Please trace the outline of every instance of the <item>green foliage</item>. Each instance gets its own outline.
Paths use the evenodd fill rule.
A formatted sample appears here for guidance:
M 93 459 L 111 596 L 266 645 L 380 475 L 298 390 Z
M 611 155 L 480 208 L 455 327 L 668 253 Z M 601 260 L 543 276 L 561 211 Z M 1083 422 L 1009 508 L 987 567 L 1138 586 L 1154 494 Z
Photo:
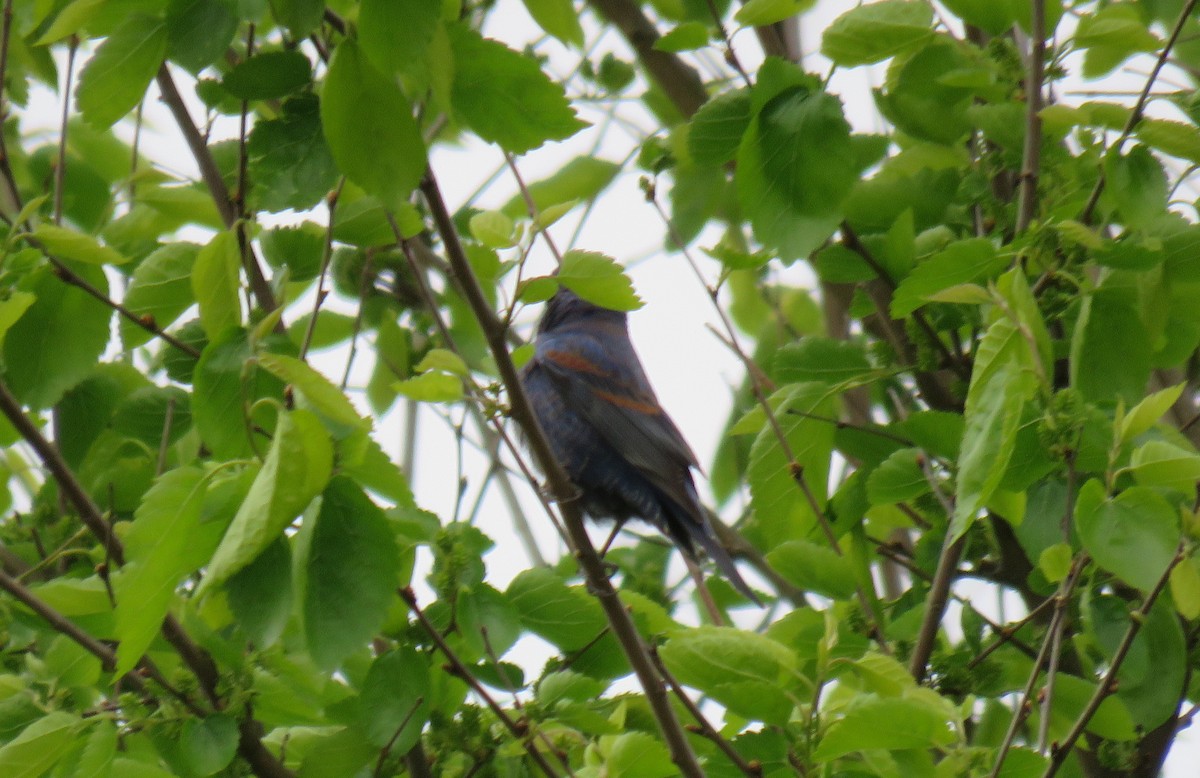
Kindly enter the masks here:
M 14 3 L 4 26 L 0 206 L 0 776 L 626 776 L 1090 776 L 1154 774 L 1200 700 L 1199 426 L 1200 245 L 1193 166 L 1200 164 L 1199 28 L 1176 1 L 885 0 L 832 7 L 807 0 L 467 3 L 384 0 L 67 0 Z M 567 495 L 547 496 L 519 442 L 528 437 L 500 345 L 519 366 L 530 358 L 533 315 L 560 285 L 599 305 L 684 336 L 696 325 L 635 286 L 643 261 L 666 268 L 681 300 L 692 279 L 694 261 L 741 357 L 709 382 L 733 387 L 715 460 L 703 464 L 731 534 L 718 533 L 767 607 L 759 611 L 716 574 L 700 589 L 653 527 L 620 534 L 604 560 L 616 593 L 580 572 L 544 513 L 566 513 Z M 1040 112 L 1029 89 L 1034 5 L 1044 7 Z M 794 22 L 820 38 L 819 52 L 790 51 Z M 613 249 L 632 234 L 648 252 Z M 534 34 L 514 36 L 514 12 Z

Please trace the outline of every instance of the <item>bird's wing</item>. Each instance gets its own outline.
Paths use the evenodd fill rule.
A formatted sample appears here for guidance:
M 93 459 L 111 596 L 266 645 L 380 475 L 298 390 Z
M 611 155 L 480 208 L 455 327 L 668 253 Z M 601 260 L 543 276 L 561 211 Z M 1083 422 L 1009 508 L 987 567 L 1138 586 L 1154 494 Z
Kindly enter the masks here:
M 691 506 L 681 481 L 663 467 L 664 462 L 674 464 L 682 469 L 699 464 L 677 428 L 660 406 L 626 336 L 602 339 L 570 331 L 541 334 L 536 349 L 536 358 L 556 383 L 570 407 L 586 419 L 611 446 L 661 490 L 681 505 Z

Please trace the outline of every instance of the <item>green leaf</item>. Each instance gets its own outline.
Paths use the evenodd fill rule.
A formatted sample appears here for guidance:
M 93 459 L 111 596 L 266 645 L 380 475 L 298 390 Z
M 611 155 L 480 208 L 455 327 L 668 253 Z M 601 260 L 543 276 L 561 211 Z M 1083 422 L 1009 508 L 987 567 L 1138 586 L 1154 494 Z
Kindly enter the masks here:
M 75 0 L 62 7 L 49 26 L 34 43 L 35 46 L 42 46 L 56 42 L 81 31 L 92 19 L 96 17 L 108 0 Z M 13 223 L 23 223 L 25 219 L 16 219 Z
M 139 316 L 150 316 L 157 327 L 166 328 L 176 321 L 195 301 L 192 289 L 191 275 L 200 247 L 194 244 L 181 242 L 167 244 L 155 250 L 138 265 L 129 283 L 123 303 L 128 310 Z M 122 340 L 128 350 L 151 340 L 151 333 L 121 317 L 120 328 Z
M 678 770 L 672 761 L 670 753 L 660 739 L 646 732 L 625 732 L 615 737 L 611 742 L 605 762 L 605 775 L 614 778 L 667 778 L 678 774 Z
M 416 742 L 432 708 L 429 661 L 412 647 L 402 646 L 377 657 L 368 671 L 361 696 L 361 728 L 367 738 L 379 748 L 390 746 L 405 754 Z
M 117 678 L 133 669 L 161 629 L 179 582 L 189 571 L 185 566 L 184 554 L 193 540 L 192 536 L 199 524 L 206 490 L 204 472 L 198 468 L 186 467 L 167 472 L 156 480 L 144 497 L 135 514 L 133 525 L 124 538 L 127 560 L 115 582 L 116 606 L 116 633 L 120 640 L 117 650 Z
M 989 280 L 1009 265 L 1009 258 L 998 256 L 990 240 L 979 238 L 973 238 L 953 243 L 916 266 L 899 284 L 894 294 L 891 306 L 891 313 L 894 318 L 903 319 L 920 307 L 934 294 L 955 286 Z
M 671 52 L 689 51 L 705 47 L 709 41 L 708 27 L 702 23 L 694 21 L 688 21 L 680 24 L 654 41 L 653 48 L 658 51 Z
M 957 495 L 951 533 L 957 539 L 968 529 L 976 514 L 1000 485 L 1014 449 L 1024 401 L 1032 388 L 1032 377 L 1025 373 L 1011 354 L 1012 342 L 1020 337 L 1015 326 L 1002 318 L 992 325 L 982 343 L 976 361 L 965 409 L 965 427 L 956 485 Z
M 785 260 L 809 254 L 828 238 L 843 218 L 842 205 L 858 178 L 858 166 L 848 124 L 844 118 L 840 102 L 834 96 L 793 85 L 764 100 L 761 109 L 754 118 L 739 147 L 735 180 L 739 201 L 749 216 L 758 240 L 777 249 Z M 761 79 L 756 91 L 765 89 Z
M 805 336 L 797 342 L 784 345 L 775 355 L 774 378 L 783 383 L 796 383 L 808 381 L 815 381 L 833 385 L 843 384 L 863 377 L 872 371 L 865 349 L 858 343 L 814 336 Z
M 916 48 L 934 37 L 933 10 L 927 3 L 916 0 L 885 0 L 880 2 L 858 6 L 837 18 L 822 34 L 821 52 L 838 66 L 853 66 L 875 63 Z
M 1048 547 L 1039 555 L 1038 566 L 1047 580 L 1053 583 L 1057 583 L 1065 579 L 1069 573 L 1073 559 L 1073 551 L 1070 545 L 1065 543 L 1059 543 Z
M 1162 119 L 1144 118 L 1136 124 L 1135 133 L 1142 142 L 1167 154 L 1195 163 L 1200 165 L 1200 130 L 1195 125 Z
M 327 378 L 300 359 L 279 354 L 265 353 L 258 356 L 258 364 L 263 368 L 300 392 L 310 408 L 336 425 L 352 429 L 369 429 L 370 421 L 360 416 L 344 393 Z
M 296 542 L 295 584 L 305 639 L 310 656 L 320 668 L 336 667 L 345 657 L 365 646 L 383 623 L 398 581 L 399 557 L 391 528 L 382 511 L 349 479 L 338 475 L 330 480 L 322 496 L 319 508 L 307 514 Z
M 847 559 L 826 546 L 821 546 L 802 540 L 793 540 L 773 549 L 767 555 L 768 562 L 788 581 L 801 589 L 834 599 L 849 598 L 855 593 L 856 587 L 854 574 Z
M 574 158 L 561 167 L 551 177 L 528 184 L 528 192 L 539 212 L 543 212 L 555 205 L 572 202 L 590 202 L 609 186 L 621 170 L 621 165 L 593 156 L 583 156 Z M 528 215 L 528 208 L 523 195 L 519 192 L 502 207 L 502 212 L 512 218 Z
M 761 542 L 762 547 L 771 547 L 778 543 L 804 536 L 816 520 L 799 485 L 772 426 L 766 423 L 765 416 L 756 408 L 753 429 L 759 430 L 752 446 L 746 476 L 750 486 L 751 500 L 761 530 L 768 533 Z M 825 502 L 835 426 L 812 416 L 829 418 L 837 415 L 829 388 L 823 384 L 805 383 L 779 389 L 768 401 L 802 472 L 806 484 L 821 505 Z
M 223 79 L 222 86 L 230 94 L 243 100 L 268 100 L 286 97 L 310 83 L 312 76 L 312 67 L 307 57 L 298 50 L 284 50 L 259 53 L 238 63 Z
M 1138 484 L 1144 486 L 1171 488 L 1189 495 L 1194 493 L 1197 481 L 1200 481 L 1200 455 L 1165 441 L 1152 440 L 1135 449 L 1131 457 L 1129 468 Z
M 0 347 L 3 346 L 4 339 L 8 332 L 33 304 L 36 298 L 32 293 L 12 289 L 4 299 L 0 300 Z
M 1107 405 L 1120 397 L 1130 406 L 1141 401 L 1151 369 L 1150 337 L 1141 318 L 1141 306 L 1137 298 L 1137 291 L 1126 284 L 1124 275 L 1110 272 L 1092 294 L 1084 297 L 1070 347 L 1070 383 L 1089 401 Z
M 1163 497 L 1148 488 L 1135 486 L 1125 490 L 1115 499 L 1105 499 L 1101 484 L 1093 479 L 1082 488 L 1076 505 L 1075 520 L 1082 544 L 1099 566 L 1112 573 L 1127 583 L 1144 591 L 1151 590 L 1163 574 L 1176 553 L 1180 535 L 1176 513 Z
M 395 391 L 413 400 L 420 402 L 457 402 L 463 398 L 462 378 L 440 372 L 429 372 L 392 384 Z
M 843 717 L 831 723 L 817 747 L 813 759 L 823 763 L 851 753 L 876 749 L 903 749 L 926 748 L 952 743 L 955 737 L 951 726 L 953 710 L 947 703 L 944 707 L 923 697 L 883 698 L 868 696 L 856 700 Z
M 52 406 L 70 386 L 74 385 L 92 370 L 103 353 L 108 342 L 111 309 L 75 286 L 64 283 L 44 266 L 27 275 L 20 284 L 21 292 L 34 295 L 35 299 L 11 328 L 4 340 L 5 381 L 18 399 L 35 410 Z M 107 294 L 108 284 L 102 268 L 77 264 L 70 269 L 95 288 Z
M 241 321 L 240 283 L 241 251 L 237 234 L 234 230 L 227 230 L 217 234 L 206 246 L 199 250 L 194 262 L 191 280 L 192 291 L 200 309 L 200 320 L 210 341 L 229 328 L 239 325 Z
M 684 631 L 671 637 L 659 650 L 662 661 L 681 683 L 701 690 L 742 717 L 778 725 L 786 721 L 795 703 L 789 693 L 795 682 L 796 656 L 787 647 L 765 636 L 725 627 L 703 627 Z
M 275 377 L 246 363 L 252 358 L 247 333 L 243 330 L 230 328 L 206 345 L 194 368 L 193 419 L 205 445 L 217 459 L 234 459 L 251 454 L 250 435 L 256 434 L 251 427 L 258 425 L 269 432 L 273 426 L 274 410 L 250 412 L 250 404 L 265 396 L 282 400 L 283 387 Z
M 298 409 L 280 415 L 270 449 L 250 489 L 214 554 L 201 587 L 202 592 L 223 582 L 255 560 L 293 521 L 326 486 L 332 473 L 333 451 L 329 435 L 317 417 L 311 413 Z
M 364 53 L 376 68 L 385 73 L 402 73 L 414 75 L 423 73 L 426 54 L 440 22 L 441 8 L 438 4 L 419 0 L 363 0 L 359 12 L 359 42 Z M 446 60 L 441 66 L 450 68 L 453 64 Z
M 526 9 L 542 29 L 565 44 L 573 44 L 577 47 L 582 47 L 584 42 L 583 32 L 579 22 L 579 16 L 571 0 L 523 0 Z
M 162 63 L 166 53 L 168 36 L 166 23 L 161 19 L 140 15 L 133 15 L 117 28 L 96 50 L 92 57 L 80 72 L 78 89 L 76 93 L 78 108 L 89 123 L 99 127 L 109 127 L 134 109 L 143 98 L 148 87 Z
M 427 167 L 426 150 L 412 114 L 412 107 L 395 83 L 382 74 L 365 58 L 354 40 L 348 37 L 339 45 L 330 64 L 321 93 L 320 114 L 325 135 L 334 159 L 342 173 L 369 193 L 381 199 L 387 208 L 398 209 L 416 186 Z
M 815 5 L 815 0 L 749 0 L 735 13 L 734 18 L 740 25 L 748 27 L 759 27 L 768 26 L 791 18 L 806 11 Z
M 60 635 L 51 641 L 43 656 L 46 672 L 53 676 L 56 684 L 61 688 L 92 686 L 100 680 L 102 668 L 100 661 L 97 657 L 65 635 Z
M 277 212 L 289 209 L 303 211 L 320 204 L 337 183 L 338 172 L 321 127 L 318 101 L 312 95 L 301 95 L 285 101 L 281 117 L 273 120 L 255 122 L 246 145 L 255 202 L 268 211 Z M 292 259 L 285 262 L 291 273 L 291 280 L 302 281 L 316 276 L 319 269 L 320 251 L 324 241 L 321 229 L 319 248 L 310 272 L 299 272 L 302 262 Z M 264 236 L 264 254 L 267 249 Z
M 456 63 L 452 95 L 453 105 L 470 129 L 486 141 L 496 143 L 511 153 L 522 154 L 540 146 L 547 140 L 565 140 L 587 125 L 576 117 L 561 87 L 542 72 L 536 60 L 513 51 L 500 42 L 484 38 L 461 23 L 447 26 Z
M 275 19 L 283 26 L 297 39 L 304 39 L 320 24 L 325 8 L 325 0 L 268 0 Z
M 470 219 L 470 227 L 471 235 L 488 247 L 498 249 L 509 248 L 517 245 L 517 240 L 515 236 L 515 226 L 511 218 L 498 211 L 482 211 L 472 215 Z
M 615 260 L 601 253 L 578 250 L 571 250 L 564 255 L 557 276 L 558 282 L 584 299 L 599 306 L 620 311 L 636 310 L 643 304 L 634 291 L 632 283 Z
M 885 505 L 908 501 L 930 492 L 931 488 L 919 461 L 925 456 L 921 449 L 905 448 L 893 453 L 871 472 L 867 480 L 867 494 L 871 505 Z
M 44 246 L 47 252 L 58 257 L 95 265 L 118 265 L 126 263 L 128 259 L 112 248 L 101 244 L 92 236 L 50 224 L 42 224 L 30 234 Z
M 1128 153 L 1122 154 L 1115 148 L 1105 156 L 1104 165 L 1106 180 L 1106 191 L 1115 203 L 1119 214 L 1119 220 L 1129 228 L 1138 228 L 1146 226 L 1165 214 L 1168 192 L 1168 182 L 1162 165 L 1146 146 L 1138 144 L 1129 149 Z
M 967 113 L 977 91 L 973 87 L 949 82 L 944 78 L 948 73 L 968 74 L 973 70 L 982 70 L 978 62 L 967 57 L 965 50 L 948 42 L 935 39 L 907 59 L 898 60 L 899 73 L 892 67 L 884 91 L 876 93 L 876 102 L 882 113 L 903 132 L 916 138 L 946 145 L 955 144 L 973 128 Z
M 415 369 L 420 372 L 432 370 L 438 370 L 462 377 L 469 375 L 469 369 L 465 361 L 456 353 L 447 349 L 434 348 L 427 352 Z
M 280 638 L 291 615 L 292 599 L 291 575 L 292 563 L 290 548 L 285 537 L 280 536 L 263 550 L 254 560 L 230 577 L 224 584 L 230 608 L 243 632 L 261 649 L 268 648 Z
M 1198 571 L 1194 557 L 1188 557 L 1172 569 L 1169 582 L 1172 600 L 1180 615 L 1189 620 L 1193 620 L 1200 617 L 1200 571 Z
M 168 37 L 167 54 L 170 59 L 194 74 L 217 61 L 227 50 L 236 32 L 239 20 L 234 2 L 230 0 L 171 0 L 166 17 Z
M 591 643 L 608 625 L 600 605 L 579 587 L 569 587 L 552 571 L 546 568 L 533 568 L 519 573 L 510 584 L 506 592 L 508 599 L 516 608 L 525 627 L 563 651 L 576 651 Z
M 1143 21 L 1137 8 L 1131 4 L 1113 4 L 1089 14 L 1082 15 L 1074 37 L 1075 47 L 1086 50 L 1082 71 L 1085 78 L 1096 78 L 1109 72 L 1132 54 L 1141 51 L 1156 51 L 1162 44 Z
M 687 136 L 688 149 L 693 161 L 700 165 L 722 165 L 731 161 L 735 158 L 745 132 L 751 121 L 751 96 L 747 89 L 736 89 L 717 95 L 704 104 L 691 119 Z
M 237 752 L 239 741 L 238 723 L 233 717 L 219 713 L 203 718 L 189 718 L 185 720 L 179 736 L 180 755 L 196 775 L 206 776 L 214 774 L 222 770 L 232 762 Z
M 83 725 L 76 716 L 60 711 L 53 711 L 29 725 L 16 737 L 0 748 L 0 773 L 8 778 L 37 778 L 45 773 L 61 759 Z

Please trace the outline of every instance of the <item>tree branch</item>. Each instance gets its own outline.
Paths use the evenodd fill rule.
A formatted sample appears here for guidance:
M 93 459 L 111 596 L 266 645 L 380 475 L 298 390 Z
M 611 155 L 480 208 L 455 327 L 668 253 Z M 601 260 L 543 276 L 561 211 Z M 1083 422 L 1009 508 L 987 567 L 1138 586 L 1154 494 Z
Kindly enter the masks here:
M 234 229 L 241 219 L 236 206 L 203 137 L 192 120 L 165 63 L 160 67 L 156 78 L 163 100 L 171 111 L 198 166 L 202 179 L 209 190 L 222 221 L 228 229 Z M 271 287 L 263 275 L 257 260 L 243 233 L 239 231 L 239 240 L 246 243 L 243 261 L 252 292 L 260 307 L 268 313 L 279 307 Z M 281 322 L 276 325 L 277 332 L 284 327 Z
M 123 546 L 113 533 L 102 512 L 88 494 L 54 444 L 50 442 L 25 414 L 5 383 L 0 380 L 0 411 L 38 455 L 68 500 L 76 507 L 82 521 L 105 548 L 107 556 L 120 566 L 125 562 Z M 219 674 L 210 656 L 190 638 L 173 616 L 167 615 L 162 626 L 163 636 L 173 647 L 200 683 L 201 689 L 216 709 L 223 707 L 218 691 Z M 255 769 L 260 778 L 286 778 L 292 775 L 256 738 L 248 739 L 243 735 L 238 751 Z M 248 719 L 242 722 L 243 726 L 256 723 Z
M 1018 209 L 1015 230 L 1017 234 L 1024 232 L 1030 224 L 1037 209 L 1037 189 L 1040 163 L 1042 90 L 1044 74 L 1045 42 L 1044 0 L 1032 0 L 1032 12 L 1029 63 L 1026 76 L 1026 112 L 1025 139 L 1019 184 Z
M 506 345 L 506 328 L 489 305 L 469 262 L 433 174 L 429 171 L 420 186 L 446 250 L 451 267 L 482 329 L 509 396 L 512 417 L 520 426 L 558 501 L 579 564 L 594 596 L 599 600 L 611 627 L 643 689 L 676 765 L 683 775 L 693 778 L 704 776 L 651 660 L 646 646 L 613 587 L 587 533 L 577 503 L 577 491 L 555 457 L 530 405 Z
M 1148 592 L 1142 605 L 1130 618 L 1130 623 L 1098 687 L 1071 729 L 1061 742 L 1051 749 L 1051 762 L 1041 778 L 1052 778 L 1063 765 L 1075 744 L 1107 696 L 1115 690 L 1116 677 L 1133 644 L 1134 640 L 1145 622 L 1155 602 L 1166 586 L 1173 568 L 1186 558 L 1186 546 L 1181 542 L 1176 553 L 1152 589 Z
M 656 28 L 633 0 L 588 0 L 588 4 L 601 15 L 615 25 L 633 48 L 645 70 L 686 118 L 690 118 L 708 99 L 708 93 L 698 73 L 675 54 L 657 50 L 653 46 L 660 36 Z

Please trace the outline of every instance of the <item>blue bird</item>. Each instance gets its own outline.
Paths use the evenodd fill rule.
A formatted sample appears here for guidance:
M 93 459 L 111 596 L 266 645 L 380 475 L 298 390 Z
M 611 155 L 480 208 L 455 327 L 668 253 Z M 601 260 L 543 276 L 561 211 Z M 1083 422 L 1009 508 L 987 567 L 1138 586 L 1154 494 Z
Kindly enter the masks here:
M 736 589 L 754 602 L 759 602 L 719 542 L 695 489 L 691 468 L 699 466 L 696 457 L 657 400 L 630 340 L 626 314 L 591 304 L 563 287 L 548 302 L 537 329 L 535 354 L 522 372 L 523 385 L 554 454 L 580 492 L 581 509 L 594 519 L 615 519 L 619 525 L 633 516 L 648 522 L 665 534 L 691 562 L 697 561 L 697 545 L 709 555 Z

